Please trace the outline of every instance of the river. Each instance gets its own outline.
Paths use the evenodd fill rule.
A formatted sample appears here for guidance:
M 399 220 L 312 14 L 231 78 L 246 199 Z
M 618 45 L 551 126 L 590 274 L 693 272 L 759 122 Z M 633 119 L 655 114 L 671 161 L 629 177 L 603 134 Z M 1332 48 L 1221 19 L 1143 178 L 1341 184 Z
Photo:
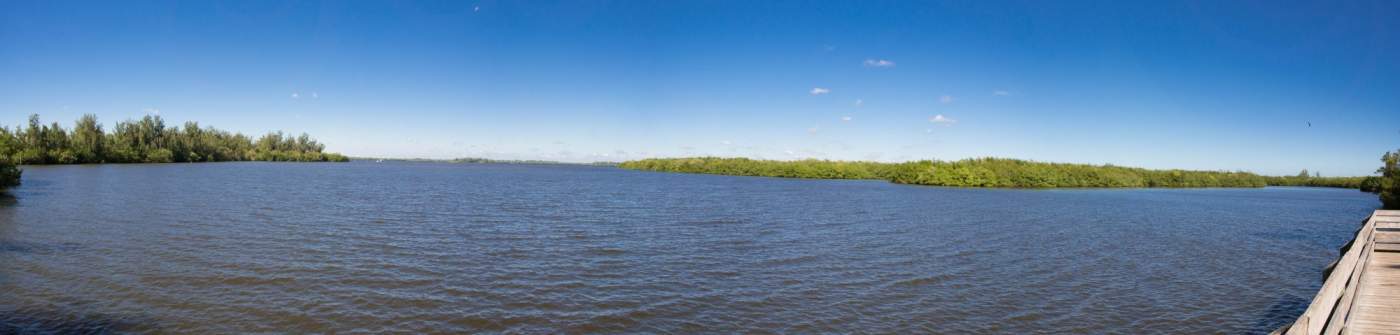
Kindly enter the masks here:
M 1320 284 L 1321 272 L 1378 202 L 1375 196 L 1351 190 L 1315 188 L 1213 189 L 1084 189 L 1028 190 L 942 188 L 891 184 L 883 181 L 807 180 L 657 173 L 585 166 L 357 162 L 340 164 L 236 163 L 25 167 L 24 184 L 0 198 L 0 332 L 121 332 L 154 333 L 314 332 L 713 333 L 1262 333 L 1288 323 L 1303 310 Z

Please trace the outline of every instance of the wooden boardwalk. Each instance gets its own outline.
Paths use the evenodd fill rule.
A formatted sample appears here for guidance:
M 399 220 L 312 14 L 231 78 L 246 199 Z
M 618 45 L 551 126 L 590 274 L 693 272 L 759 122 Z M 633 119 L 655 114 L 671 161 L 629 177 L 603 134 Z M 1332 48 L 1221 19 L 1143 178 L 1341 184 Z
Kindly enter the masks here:
M 1343 248 L 1341 256 L 1330 268 L 1322 287 L 1305 312 L 1292 324 L 1273 332 L 1286 335 L 1303 334 L 1391 334 L 1400 335 L 1400 210 L 1377 210 L 1361 227 L 1353 241 Z

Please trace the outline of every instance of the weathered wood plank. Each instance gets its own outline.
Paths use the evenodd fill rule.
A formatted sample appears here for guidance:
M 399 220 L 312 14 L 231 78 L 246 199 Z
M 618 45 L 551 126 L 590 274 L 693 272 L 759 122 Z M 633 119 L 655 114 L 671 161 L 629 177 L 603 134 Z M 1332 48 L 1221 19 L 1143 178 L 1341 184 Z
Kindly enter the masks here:
M 1392 252 L 1373 252 L 1361 265 L 1365 270 L 1357 289 L 1355 301 L 1355 309 L 1348 318 L 1347 332 L 1361 334 L 1400 334 L 1400 253 Z M 1385 236 L 1388 240 L 1392 235 L 1378 231 L 1375 236 Z M 1377 244 L 1377 251 L 1381 247 L 1389 246 L 1389 244 Z
M 1345 326 L 1350 320 L 1348 318 L 1350 310 L 1353 308 L 1353 303 L 1357 296 L 1357 289 L 1361 286 L 1360 282 L 1367 267 L 1363 265 L 1367 263 L 1370 257 L 1373 246 L 1369 235 L 1364 237 L 1358 237 L 1357 242 L 1360 245 L 1354 245 L 1353 248 L 1361 248 L 1360 255 L 1357 262 L 1361 266 L 1355 266 L 1353 273 L 1349 275 L 1347 284 L 1341 299 L 1335 308 L 1328 323 L 1329 327 L 1323 331 L 1323 334 L 1330 335 L 1335 335 L 1340 334 Z
M 1335 335 L 1342 334 L 1400 334 L 1400 211 L 1377 210 L 1365 220 L 1353 239 L 1334 263 L 1330 266 L 1323 284 L 1307 309 L 1291 326 L 1273 332 L 1279 334 Z

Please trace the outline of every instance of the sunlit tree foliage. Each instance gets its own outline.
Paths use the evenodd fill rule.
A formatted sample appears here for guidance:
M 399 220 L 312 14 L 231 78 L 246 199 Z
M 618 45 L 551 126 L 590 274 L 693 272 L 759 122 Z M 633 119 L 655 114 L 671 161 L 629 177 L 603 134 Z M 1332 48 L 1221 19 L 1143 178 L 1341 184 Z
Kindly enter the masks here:
M 902 163 L 853 162 L 818 160 L 777 161 L 736 158 L 699 157 L 695 158 L 651 159 L 625 162 L 619 165 L 623 168 L 654 171 L 799 178 L 855 179 L 882 179 L 897 183 L 941 186 L 1023 188 L 1080 187 L 1260 187 L 1272 185 L 1287 186 L 1326 186 L 1359 188 L 1364 177 L 1344 177 L 1324 178 L 1313 175 L 1303 175 L 1283 177 L 1267 177 L 1247 172 L 1172 170 L 1154 170 L 1106 165 L 1047 163 L 1013 159 L 983 158 L 954 161 L 940 161 L 930 160 Z
M 346 156 L 324 152 L 324 146 L 306 135 L 292 136 L 277 132 L 262 136 L 255 142 L 247 136 L 189 122 L 180 127 L 167 126 L 161 117 L 148 115 L 140 119 L 117 122 L 109 134 L 93 115 L 85 115 L 75 122 L 71 130 L 63 128 L 57 123 L 43 125 L 37 115 L 31 115 L 27 127 L 12 130 L 0 126 L 0 157 L 14 164 L 146 163 L 244 161 L 348 162 Z
M 1385 153 L 1382 157 L 1383 166 L 1376 171 L 1382 175 L 1373 184 L 1375 192 L 1378 193 L 1384 208 L 1389 209 L 1400 209 L 1400 150 L 1396 150 L 1398 151 Z

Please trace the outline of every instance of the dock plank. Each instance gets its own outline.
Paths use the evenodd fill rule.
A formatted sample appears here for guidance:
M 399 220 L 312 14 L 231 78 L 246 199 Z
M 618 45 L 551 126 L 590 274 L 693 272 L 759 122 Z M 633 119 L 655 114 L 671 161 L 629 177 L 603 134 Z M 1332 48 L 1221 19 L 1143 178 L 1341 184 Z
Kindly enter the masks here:
M 1400 252 L 1373 252 L 1365 265 L 1363 276 L 1359 282 L 1355 303 L 1357 307 L 1348 316 L 1350 327 L 1348 332 L 1356 334 L 1400 334 Z
M 1290 326 L 1277 330 L 1273 334 L 1391 334 L 1400 335 L 1400 210 L 1376 210 L 1363 224 L 1350 244 L 1338 258 L 1306 311 Z

